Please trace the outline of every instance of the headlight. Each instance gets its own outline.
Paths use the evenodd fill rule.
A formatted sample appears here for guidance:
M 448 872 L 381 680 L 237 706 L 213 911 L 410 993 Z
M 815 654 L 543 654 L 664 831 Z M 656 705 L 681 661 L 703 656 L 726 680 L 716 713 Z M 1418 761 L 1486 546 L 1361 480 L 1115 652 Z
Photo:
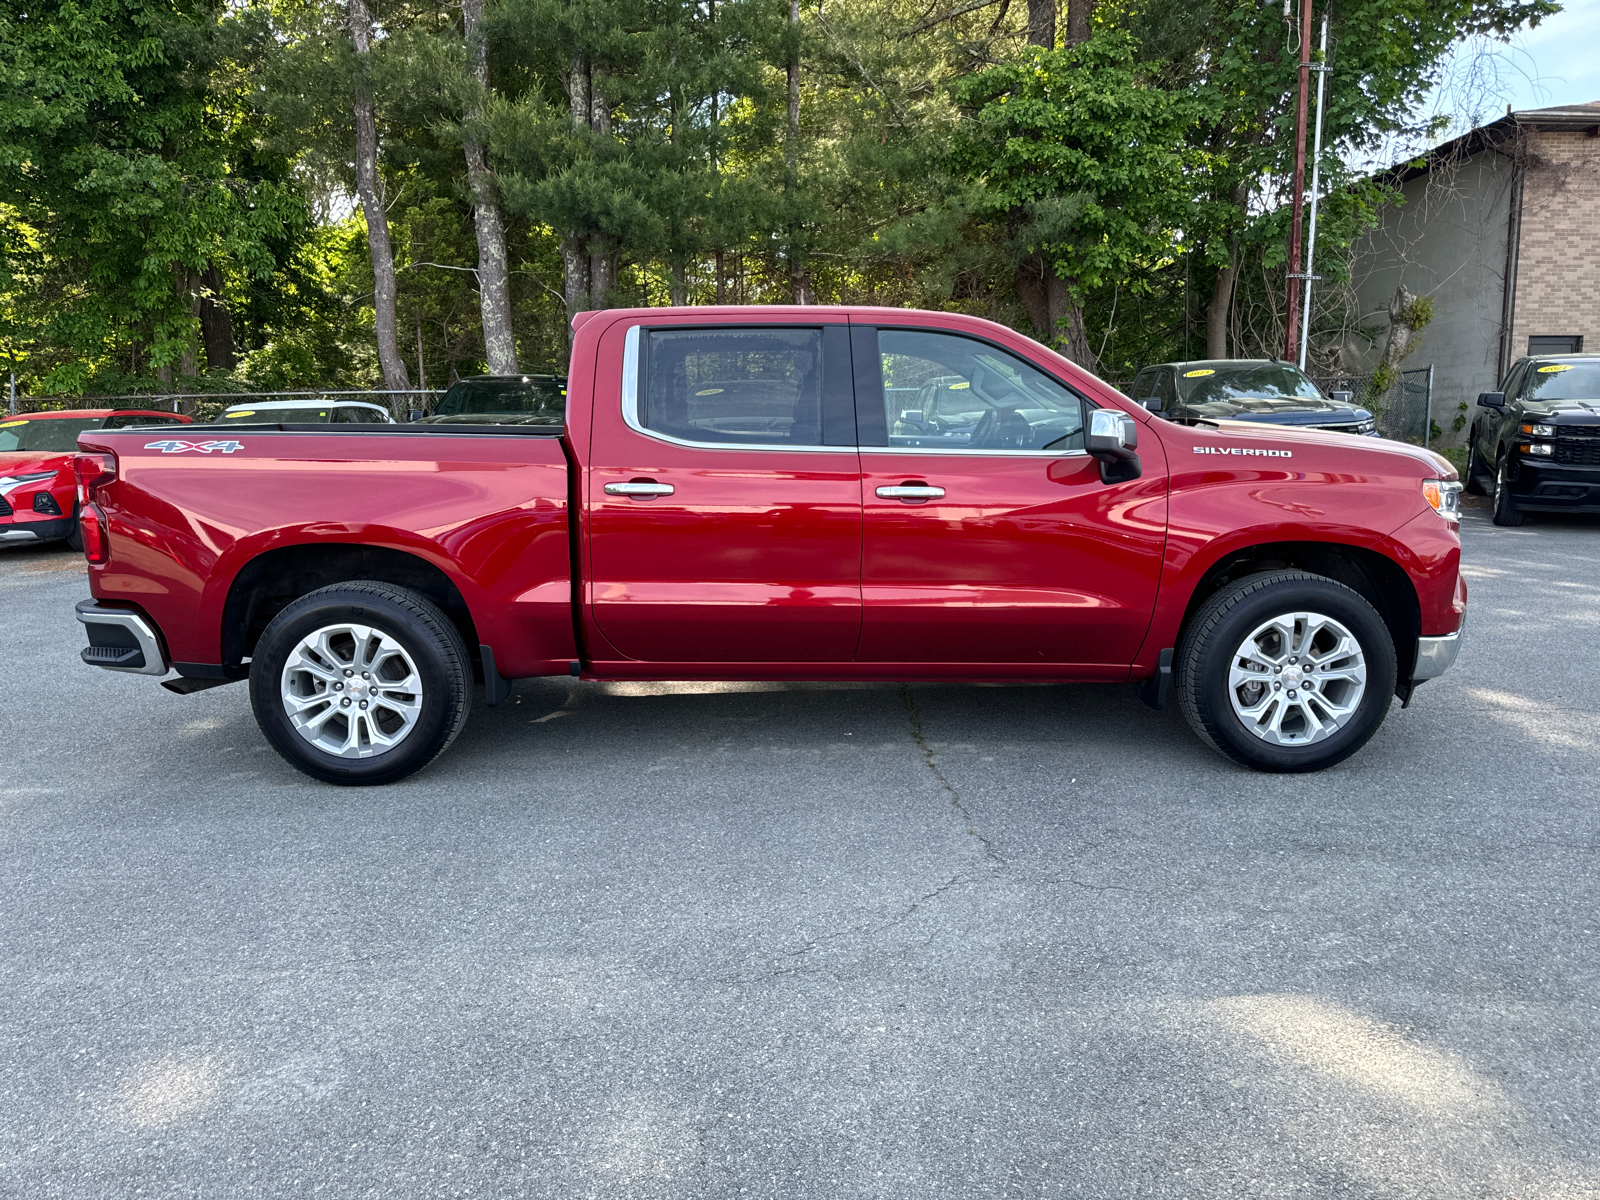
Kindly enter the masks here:
M 1558 431 L 1556 426 L 1544 423 L 1522 423 L 1519 428 L 1523 434 L 1539 437 L 1553 437 L 1557 436 Z
M 1460 519 L 1460 498 L 1463 488 L 1462 482 L 1435 479 L 1423 481 L 1422 488 L 1424 497 L 1431 507 L 1447 520 L 1458 523 Z
M 49 471 L 51 472 L 34 473 L 10 476 L 0 476 L 0 492 L 4 492 L 21 485 L 54 478 L 59 472 Z
M 1375 420 L 1369 420 L 1358 423 L 1356 429 L 1356 433 L 1364 435 L 1374 433 L 1376 428 Z
M 1518 446 L 1518 452 L 1532 456 L 1552 456 L 1554 447 L 1551 443 L 1526 443 Z

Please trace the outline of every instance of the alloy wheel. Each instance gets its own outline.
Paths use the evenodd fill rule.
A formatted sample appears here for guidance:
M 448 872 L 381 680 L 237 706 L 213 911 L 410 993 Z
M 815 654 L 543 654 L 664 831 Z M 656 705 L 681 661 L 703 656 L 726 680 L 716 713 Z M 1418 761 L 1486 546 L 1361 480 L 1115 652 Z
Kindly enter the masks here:
M 1321 741 L 1336 733 L 1360 706 L 1367 685 L 1367 666 L 1360 642 L 1343 623 L 1317 612 L 1293 612 L 1274 617 L 1255 628 L 1236 649 L 1229 667 L 1228 692 L 1236 718 L 1255 736 L 1273 745 L 1304 746 Z
M 321 627 L 303 637 L 289 654 L 281 675 L 280 696 L 288 720 L 300 737 L 323 752 L 342 758 L 368 758 L 391 750 L 407 738 L 417 726 L 423 703 L 422 677 L 407 650 L 382 630 L 366 625 L 347 623 Z

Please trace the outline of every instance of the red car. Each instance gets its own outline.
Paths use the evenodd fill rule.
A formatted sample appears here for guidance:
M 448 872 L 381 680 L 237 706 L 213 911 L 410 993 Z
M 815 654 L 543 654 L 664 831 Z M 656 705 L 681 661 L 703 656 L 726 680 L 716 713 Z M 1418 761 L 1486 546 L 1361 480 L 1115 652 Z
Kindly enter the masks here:
M 1317 770 L 1359 750 L 1399 699 L 1454 663 L 1464 620 L 1456 472 L 1442 456 L 1392 441 L 1239 422 L 1169 423 L 1016 331 L 974 317 L 904 310 L 814 307 L 613 310 L 578 315 L 566 396 L 540 392 L 448 424 L 186 429 L 180 437 L 106 430 L 81 435 L 82 528 L 94 599 L 78 605 L 91 665 L 161 676 L 180 693 L 248 677 L 256 719 L 273 746 L 301 771 L 338 784 L 386 783 L 422 768 L 447 747 L 465 722 L 475 676 L 497 704 L 515 678 L 568 673 L 590 679 L 1032 680 L 1133 683 L 1158 708 L 1172 692 L 1201 739 L 1239 763 L 1275 772 Z
M 192 418 L 170 412 L 130 409 L 80 409 L 22 414 L 0 417 L 0 544 L 32 543 L 66 539 L 75 550 L 79 547 L 72 457 L 77 450 L 76 437 L 84 431 L 192 422 Z

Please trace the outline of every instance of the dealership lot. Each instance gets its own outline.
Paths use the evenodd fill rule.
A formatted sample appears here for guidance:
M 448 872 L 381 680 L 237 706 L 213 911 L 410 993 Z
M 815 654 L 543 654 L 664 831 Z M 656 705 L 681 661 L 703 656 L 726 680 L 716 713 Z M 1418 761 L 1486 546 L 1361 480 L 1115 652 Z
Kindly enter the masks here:
M 259 737 L 243 685 L 186 696 L 77 664 L 83 564 L 66 550 L 0 550 L 0 596 L 10 619 L 0 687 L 0 1196 L 304 1196 L 1600 1196 L 1600 652 L 1600 519 L 1550 519 L 1502 530 L 1475 508 L 1464 521 L 1471 624 L 1460 661 L 1348 763 L 1311 777 L 1255 776 L 1203 749 L 1175 711 L 1151 713 L 1126 688 L 521 682 L 513 704 L 477 712 L 446 757 L 389 789 L 335 790 L 297 775 Z

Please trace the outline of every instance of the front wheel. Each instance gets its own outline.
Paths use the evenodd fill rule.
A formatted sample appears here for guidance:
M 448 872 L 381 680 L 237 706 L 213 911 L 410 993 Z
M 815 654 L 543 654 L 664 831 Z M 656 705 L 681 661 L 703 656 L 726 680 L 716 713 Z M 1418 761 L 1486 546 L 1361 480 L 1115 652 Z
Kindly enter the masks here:
M 394 782 L 424 768 L 449 746 L 465 723 L 472 674 L 466 646 L 459 632 L 436 606 L 415 592 L 377 581 L 352 581 L 311 592 L 285 607 L 268 625 L 255 649 L 250 668 L 250 698 L 260 728 L 277 751 L 297 769 L 320 780 L 340 785 L 370 785 Z
M 1330 579 L 1294 570 L 1249 576 L 1207 600 L 1186 627 L 1176 654 L 1178 697 L 1182 711 L 1198 737 L 1241 765 L 1272 772 L 1307 772 L 1333 765 L 1352 755 L 1373 736 L 1386 716 L 1396 677 L 1396 653 L 1391 634 L 1374 607 L 1355 591 Z
M 1506 475 L 1507 471 L 1506 458 L 1502 456 L 1496 474 L 1492 520 L 1495 525 L 1512 527 L 1521 526 L 1524 522 L 1525 514 L 1517 508 L 1511 494 Z

